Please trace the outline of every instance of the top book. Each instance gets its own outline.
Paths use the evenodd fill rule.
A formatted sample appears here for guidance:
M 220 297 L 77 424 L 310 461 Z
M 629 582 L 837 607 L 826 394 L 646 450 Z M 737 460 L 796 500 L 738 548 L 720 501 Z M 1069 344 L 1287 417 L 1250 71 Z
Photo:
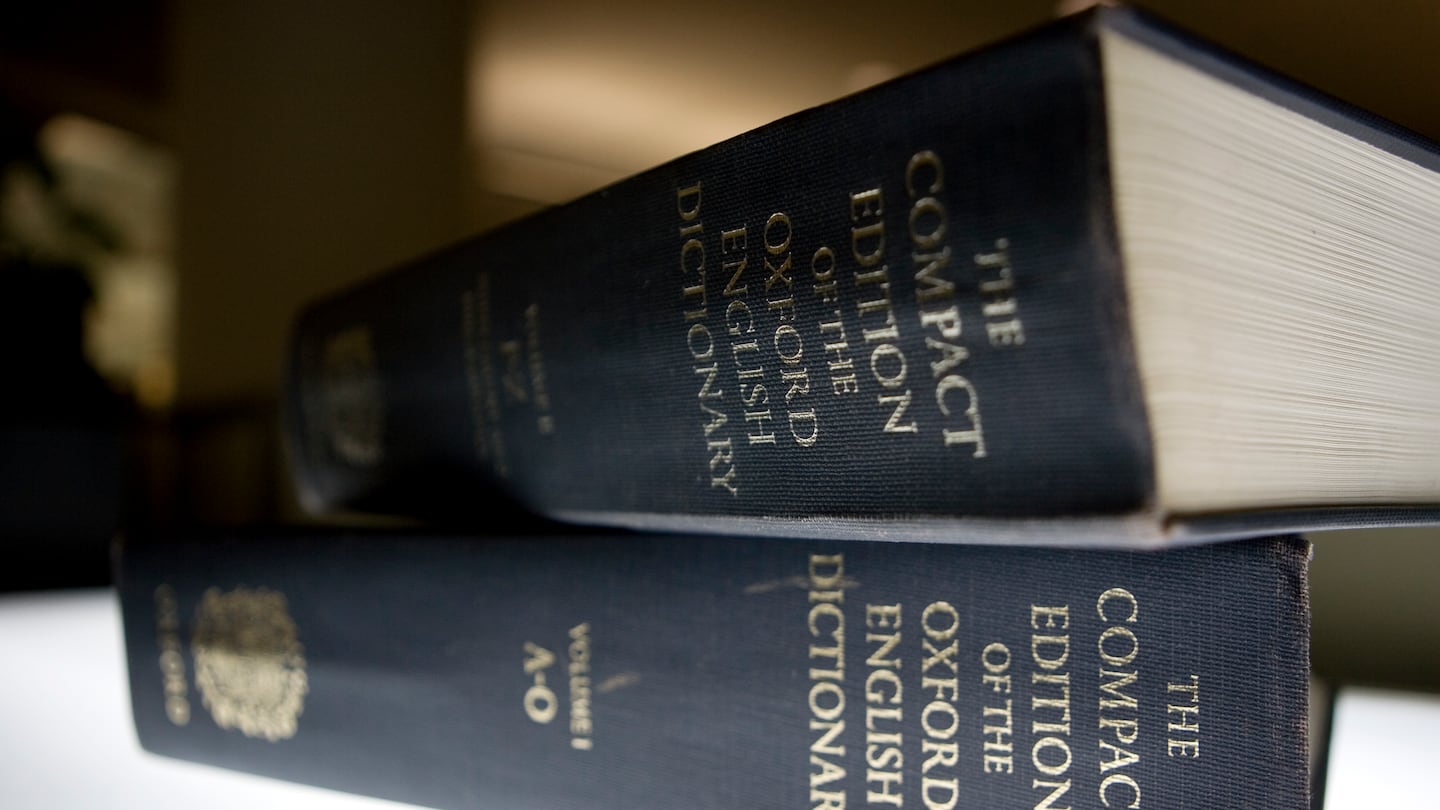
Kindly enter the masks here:
M 1250 63 L 1131 8 L 1098 8 L 754 130 L 376 277 L 309 306 L 295 324 L 286 395 L 292 465 L 306 502 L 317 509 L 478 518 L 480 493 L 499 492 L 550 518 L 649 529 L 959 541 L 1159 544 L 1338 526 L 1434 521 L 1440 490 L 1440 149 L 1422 138 Z

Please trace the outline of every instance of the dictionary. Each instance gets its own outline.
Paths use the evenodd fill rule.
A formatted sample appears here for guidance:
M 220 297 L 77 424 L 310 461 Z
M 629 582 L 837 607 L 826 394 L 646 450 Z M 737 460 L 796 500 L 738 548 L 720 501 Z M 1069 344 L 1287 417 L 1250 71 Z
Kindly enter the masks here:
M 135 721 L 143 748 L 164 756 L 437 808 L 906 808 L 1305 808 L 1308 794 L 1308 543 L 1292 536 L 1200 544 L 1157 552 L 951 544 L 594 533 L 515 538 L 317 530 L 191 534 L 181 542 L 131 541 L 119 551 L 117 576 Z
M 1101 7 L 778 121 L 368 279 L 309 304 L 295 319 L 285 390 L 291 467 L 305 503 L 318 512 L 375 512 L 459 521 L 478 516 L 477 493 L 495 489 L 551 519 L 653 530 L 796 536 L 1147 545 L 1331 527 L 1435 521 L 1440 491 L 1440 153 L 1434 144 L 1130 8 Z

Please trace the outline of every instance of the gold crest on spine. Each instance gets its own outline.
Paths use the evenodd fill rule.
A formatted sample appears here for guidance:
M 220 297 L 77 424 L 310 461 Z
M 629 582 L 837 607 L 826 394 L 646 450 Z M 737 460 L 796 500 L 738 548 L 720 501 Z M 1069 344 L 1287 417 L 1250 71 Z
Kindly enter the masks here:
M 377 466 L 383 458 L 384 444 L 385 405 L 371 332 L 366 326 L 356 326 L 327 337 L 321 350 L 319 374 L 323 382 L 319 389 L 323 431 L 328 438 L 328 449 L 335 459 L 352 467 L 363 469 Z
M 308 685 L 303 649 L 284 594 L 272 590 L 240 588 L 225 592 L 211 587 L 198 605 L 192 642 L 196 683 L 204 704 L 219 727 L 238 730 L 248 737 L 277 741 L 295 736 Z

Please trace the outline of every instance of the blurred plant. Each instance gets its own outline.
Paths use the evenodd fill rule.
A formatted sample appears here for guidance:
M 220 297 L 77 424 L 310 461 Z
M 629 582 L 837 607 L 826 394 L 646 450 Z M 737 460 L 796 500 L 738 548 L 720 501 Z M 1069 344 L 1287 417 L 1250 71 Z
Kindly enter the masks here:
M 117 234 L 99 217 L 68 199 L 56 172 L 39 146 L 39 135 L 44 119 L 13 107 L 0 107 L 0 348 L 0 372 L 15 395 L 0 398 L 0 419 L 7 423 L 91 422 L 115 413 L 113 392 L 84 357 L 85 315 L 95 296 L 91 273 L 95 259 L 119 249 Z
M 68 199 L 54 169 L 40 147 L 40 132 L 46 117 L 31 115 L 17 108 L 0 106 L 0 188 L 0 260 L 8 261 L 17 257 L 39 264 L 72 267 L 84 271 L 96 255 L 110 253 L 120 248 L 117 232 L 99 217 Z

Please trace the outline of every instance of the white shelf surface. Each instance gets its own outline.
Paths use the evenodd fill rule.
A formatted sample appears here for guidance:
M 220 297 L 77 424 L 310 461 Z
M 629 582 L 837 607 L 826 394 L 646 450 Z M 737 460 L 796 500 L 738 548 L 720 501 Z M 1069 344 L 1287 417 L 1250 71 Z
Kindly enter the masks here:
M 289 810 L 399 810 L 409 805 L 339 793 L 160 757 L 141 750 L 133 730 L 118 603 L 113 589 L 0 595 L 0 724 L 0 806 L 8 810 L 108 810 L 112 808 L 155 810 Z
M 1435 807 L 1434 769 L 1440 760 L 1440 737 L 1434 730 L 1440 726 L 1440 695 L 1417 694 L 1366 688 L 1350 687 L 1339 690 L 1333 716 L 1325 795 L 1325 810 L 1370 810 L 1389 807 Z

